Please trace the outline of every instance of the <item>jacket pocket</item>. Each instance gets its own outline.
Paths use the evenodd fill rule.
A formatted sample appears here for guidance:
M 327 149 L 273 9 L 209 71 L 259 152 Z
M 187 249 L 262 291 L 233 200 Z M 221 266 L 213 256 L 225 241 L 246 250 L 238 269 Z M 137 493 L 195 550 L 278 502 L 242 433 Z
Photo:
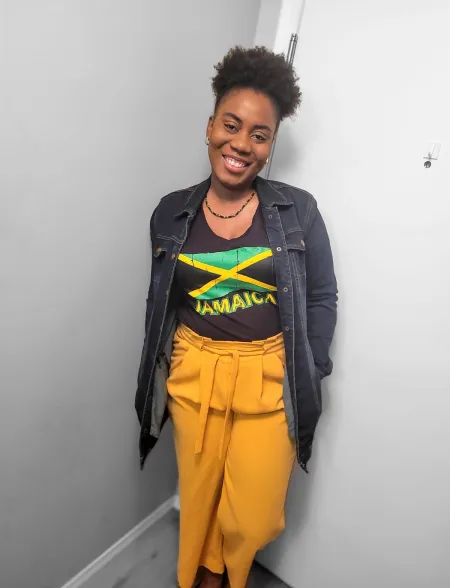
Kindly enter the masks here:
M 169 243 L 165 240 L 161 239 L 156 239 L 154 243 L 153 253 L 152 258 L 152 269 L 151 273 L 152 277 L 152 292 L 153 300 L 155 300 L 159 284 L 161 280 L 161 276 L 163 272 L 164 263 L 167 258 L 169 247 L 168 248 Z
M 295 277 L 303 276 L 306 272 L 305 258 L 306 246 L 303 236 L 303 231 L 299 230 L 297 231 L 293 231 L 285 235 L 287 249 L 292 270 Z
M 157 259 L 163 258 L 167 253 L 167 244 L 164 240 L 159 239 L 155 241 L 155 246 L 153 252 L 153 257 Z
M 168 242 L 161 239 L 157 239 L 154 244 L 152 259 L 154 280 L 155 279 L 159 282 L 161 270 L 160 270 L 164 261 L 167 257 L 168 249 Z
M 306 245 L 304 239 L 304 235 L 302 230 L 295 230 L 285 234 L 286 245 L 288 250 L 292 250 L 305 251 L 306 249 Z

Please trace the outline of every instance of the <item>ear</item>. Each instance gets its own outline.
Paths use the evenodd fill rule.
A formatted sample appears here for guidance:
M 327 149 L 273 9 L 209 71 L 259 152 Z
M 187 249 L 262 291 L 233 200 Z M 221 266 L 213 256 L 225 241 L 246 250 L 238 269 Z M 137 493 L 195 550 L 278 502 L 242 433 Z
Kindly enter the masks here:
M 215 118 L 214 115 L 211 115 L 208 120 L 208 122 L 206 132 L 206 136 L 209 138 L 212 132 L 212 128 L 214 123 Z

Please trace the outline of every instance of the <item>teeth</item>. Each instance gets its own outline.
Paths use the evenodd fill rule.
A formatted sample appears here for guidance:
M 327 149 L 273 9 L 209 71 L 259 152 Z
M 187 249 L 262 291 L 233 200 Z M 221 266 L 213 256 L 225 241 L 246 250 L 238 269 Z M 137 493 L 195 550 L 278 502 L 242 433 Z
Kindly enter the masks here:
M 238 161 L 230 157 L 226 157 L 227 162 L 234 167 L 238 168 L 242 168 L 246 166 L 246 164 Z

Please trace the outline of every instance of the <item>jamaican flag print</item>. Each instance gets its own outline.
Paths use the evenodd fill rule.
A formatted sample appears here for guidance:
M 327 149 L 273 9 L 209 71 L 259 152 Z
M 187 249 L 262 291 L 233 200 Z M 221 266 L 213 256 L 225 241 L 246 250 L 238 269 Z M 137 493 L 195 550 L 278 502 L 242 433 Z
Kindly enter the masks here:
M 256 306 L 260 306 L 268 304 L 277 305 L 276 288 L 275 284 L 266 282 L 268 276 L 272 276 L 272 250 L 267 247 L 242 247 L 232 250 L 209 253 L 183 253 L 178 256 L 178 270 L 182 275 L 182 280 L 186 292 L 191 299 L 195 309 L 199 315 L 227 315 Z

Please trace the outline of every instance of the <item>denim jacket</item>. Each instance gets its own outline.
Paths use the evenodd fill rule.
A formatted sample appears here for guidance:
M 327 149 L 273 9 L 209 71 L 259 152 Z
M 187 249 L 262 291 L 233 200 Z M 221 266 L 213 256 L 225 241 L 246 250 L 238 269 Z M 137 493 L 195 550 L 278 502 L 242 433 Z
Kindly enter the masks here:
M 322 410 L 321 379 L 332 372 L 329 350 L 336 323 L 337 288 L 330 245 L 326 229 L 314 198 L 307 192 L 280 182 L 270 181 L 257 177 L 255 182 L 269 242 L 273 255 L 278 294 L 278 304 L 286 354 L 286 368 L 283 394 L 286 414 L 290 435 L 295 439 L 297 458 L 302 468 L 307 472 L 307 463 L 311 456 L 314 433 Z M 169 372 L 174 333 L 177 325 L 177 309 L 181 294 L 174 285 L 174 274 L 178 256 L 182 249 L 195 217 L 210 186 L 210 179 L 193 187 L 172 193 L 164 197 L 152 215 L 150 226 L 153 258 L 145 321 L 145 338 L 139 370 L 135 406 L 141 427 L 139 443 L 141 470 L 148 454 L 155 444 L 167 417 L 167 380 Z

